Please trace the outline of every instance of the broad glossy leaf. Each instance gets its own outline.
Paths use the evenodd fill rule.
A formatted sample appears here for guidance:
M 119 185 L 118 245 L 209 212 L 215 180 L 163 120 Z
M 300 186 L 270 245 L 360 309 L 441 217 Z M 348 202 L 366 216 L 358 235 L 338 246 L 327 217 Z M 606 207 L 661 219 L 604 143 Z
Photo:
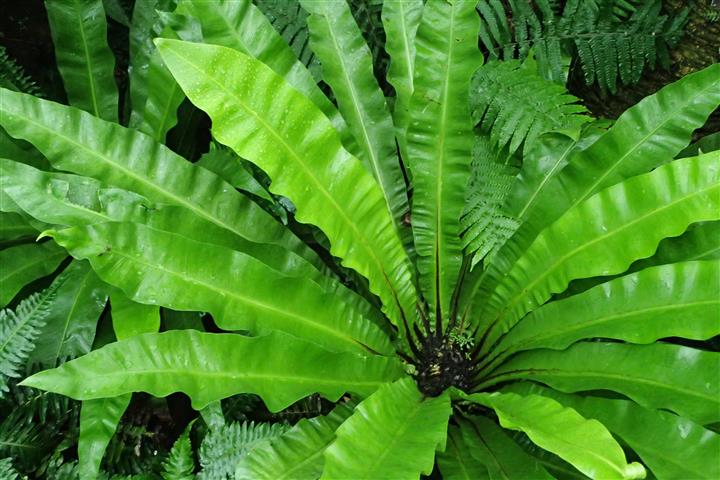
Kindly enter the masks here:
M 404 313 L 406 320 L 415 311 L 415 296 L 409 262 L 388 214 L 381 191 L 372 177 L 356 159 L 343 149 L 329 122 L 311 102 L 259 61 L 228 48 L 158 39 L 159 48 L 168 66 L 190 99 L 209 114 L 213 122 L 213 134 L 217 140 L 231 147 L 239 155 L 257 164 L 272 178 L 271 192 L 289 197 L 297 207 L 297 221 L 318 225 L 331 241 L 331 253 L 343 259 L 344 265 L 369 278 L 371 290 L 381 298 L 388 317 L 399 326 Z
M 413 179 L 412 223 L 421 286 L 432 313 L 440 313 L 446 319 L 450 308 L 450 302 L 458 277 L 462 260 L 459 219 L 463 212 L 465 188 L 471 161 L 473 123 L 469 108 L 469 84 L 472 73 L 482 64 L 483 58 L 477 47 L 477 41 L 480 22 L 473 2 L 458 1 L 448 2 L 426 2 L 415 41 L 416 53 L 415 57 L 414 90 L 409 106 L 410 123 L 407 131 L 408 161 Z
M 720 243 L 718 239 L 720 235 L 720 221 L 698 223 L 690 226 L 683 235 L 665 239 L 660 243 L 656 252 L 653 256 L 635 263 L 631 268 L 640 269 L 649 266 L 695 260 L 701 260 L 720 259 Z
M 520 353 L 499 367 L 478 388 L 514 379 L 526 379 L 541 382 L 563 392 L 574 392 L 604 389 L 621 393 L 647 408 L 661 408 L 668 409 L 704 425 L 720 420 L 720 386 L 717 381 L 717 368 L 720 354 L 678 345 L 659 343 L 648 345 L 635 345 L 600 342 L 580 342 L 563 351 L 545 350 L 534 350 Z
M 229 184 L 210 172 L 193 165 L 164 146 L 137 131 L 98 119 L 77 109 L 6 90 L 0 90 L 3 100 L 0 104 L 0 123 L 12 135 L 28 140 L 47 156 L 55 168 L 95 178 L 108 184 L 139 193 L 152 201 L 185 207 L 196 215 L 250 241 L 279 244 L 295 248 L 300 242 L 261 208 L 238 192 Z M 302 252 L 313 258 L 314 254 L 305 248 Z
M 60 247 L 54 242 L 44 242 L 39 244 L 35 243 L 13 246 L 0 251 L 0 299 L 0 308 L 5 307 L 24 286 L 35 280 L 50 274 L 55 270 L 67 255 L 64 249 Z
M 699 72 L 686 76 L 643 100 L 626 111 L 610 130 L 588 148 L 577 151 L 569 160 L 570 165 L 548 179 L 532 205 L 525 213 L 525 221 L 516 234 L 497 255 L 480 288 L 480 298 L 484 301 L 498 283 L 544 228 L 552 223 L 571 207 L 579 204 L 594 193 L 625 178 L 644 173 L 671 160 L 689 141 L 693 131 L 704 124 L 707 117 L 720 103 L 720 65 L 715 64 Z
M 447 392 L 437 397 L 425 397 L 419 392 L 412 378 L 406 377 L 393 383 L 383 385 L 373 394 L 360 403 L 353 414 L 336 431 L 337 438 L 325 452 L 325 467 L 321 479 L 417 479 L 420 473 L 429 474 L 433 470 L 435 450 L 445 450 L 448 419 L 451 413 L 450 399 Z
M 270 195 L 266 190 L 252 175 L 248 169 L 242 163 L 247 163 L 228 149 L 211 147 L 211 150 L 202 156 L 195 164 L 211 171 L 225 180 L 239 190 L 252 194 L 270 201 L 274 201 Z
M 250 256 L 221 246 L 197 242 L 178 235 L 131 223 L 105 223 L 53 232 L 53 237 L 77 258 L 88 258 L 99 276 L 105 281 L 120 288 L 134 301 L 151 305 L 159 305 L 177 310 L 203 311 L 212 313 L 219 327 L 228 330 L 246 329 L 256 334 L 278 329 L 322 345 L 332 350 L 366 352 L 370 349 L 388 354 L 394 350 L 386 334 L 341 300 L 305 278 L 288 277 Z
M 681 236 L 664 238 L 660 243 L 656 251 L 652 256 L 633 262 L 626 272 L 616 275 L 589 278 L 572 281 L 568 287 L 558 298 L 563 298 L 577 294 L 596 286 L 622 276 L 655 266 L 699 260 L 707 260 L 720 259 L 720 242 L 716 239 L 720 238 L 720 221 L 693 223 Z
M 327 277 L 298 255 L 280 246 L 252 242 L 236 236 L 232 232 L 194 214 L 186 208 L 171 205 L 155 206 L 144 197 L 128 191 L 106 185 L 92 178 L 59 173 L 44 172 L 16 162 L 0 159 L 0 173 L 7 175 L 8 180 L 0 189 L 0 193 L 5 195 L 21 209 L 35 218 L 51 224 L 75 226 L 112 221 L 129 221 L 143 223 L 157 229 L 172 232 L 200 241 L 224 246 L 251 255 L 277 270 L 291 276 L 306 276 L 331 291 L 343 290 L 337 282 Z M 343 298 L 360 308 L 364 305 L 348 289 L 344 289 Z M 362 311 L 369 311 L 367 306 Z
M 129 125 L 137 125 L 141 120 L 148 93 L 147 92 L 148 83 L 147 78 L 151 59 L 155 49 L 152 40 L 154 38 L 153 27 L 159 20 L 158 11 L 167 11 L 176 0 L 134 0 L 131 23 L 129 33 L 129 92 L 132 111 Z
M 410 120 L 409 113 L 409 104 L 414 88 L 415 39 L 423 9 L 423 0 L 405 0 L 403 1 L 387 1 L 383 2 L 381 17 L 386 36 L 385 48 L 390 58 L 390 62 L 387 74 L 387 80 L 394 88 L 396 94 L 393 110 L 393 116 L 396 136 L 403 161 L 407 161 L 407 147 L 406 132 Z
M 553 478 L 539 463 L 512 440 L 494 421 L 482 416 L 476 416 L 459 420 L 460 431 L 465 443 L 468 447 L 471 456 L 485 465 L 491 479 L 502 479 L 506 480 L 523 479 L 552 480 Z
M 107 299 L 106 289 L 90 267 L 89 262 L 74 261 L 52 282 L 58 293 L 50 305 L 50 313 L 36 342 L 36 346 L 31 355 L 29 361 L 38 363 L 47 367 L 54 367 L 61 361 L 88 353 L 91 349 L 95 335 L 97 322 L 105 306 Z
M 394 138 L 388 134 L 394 127 L 385 98 L 374 76 L 372 55 L 346 2 L 319 2 L 311 0 L 301 0 L 302 7 L 311 14 L 307 20 L 310 33 L 310 45 L 322 64 L 323 79 L 333 90 L 341 113 L 346 120 L 350 131 L 354 135 L 360 150 L 359 158 L 376 179 L 381 187 L 396 228 L 400 229 L 402 218 L 408 211 L 406 188 L 398 157 Z
M 688 420 L 670 413 L 657 410 L 646 409 L 629 400 L 564 394 L 548 388 L 524 382 L 510 386 L 507 390 L 522 394 L 534 393 L 552 398 L 565 405 L 573 408 L 586 417 L 597 419 L 638 453 L 641 458 L 657 478 L 679 479 L 700 478 L 715 479 L 720 477 L 720 464 L 715 460 L 720 449 L 720 435 Z
M 622 449 L 603 425 L 596 420 L 588 420 L 571 408 L 565 407 L 554 400 L 538 395 L 523 396 L 513 393 L 495 393 L 461 394 L 461 398 L 492 408 L 497 413 L 501 427 L 523 431 L 539 446 L 559 456 L 573 465 L 589 477 L 606 479 L 619 478 L 644 478 L 645 472 L 643 466 L 635 462 L 628 464 Z
M 523 156 L 523 164 L 506 202 L 507 212 L 519 219 L 524 219 L 527 214 L 538 199 L 552 177 L 556 175 L 567 165 L 568 159 L 577 147 L 578 142 L 567 136 L 557 133 L 548 133 L 539 137 L 537 141 L 529 145 Z
M 18 162 L 0 158 L 0 174 L 4 179 L 0 192 L 6 194 L 27 214 L 45 223 L 69 226 L 105 222 L 115 220 L 137 221 L 144 222 L 151 204 L 147 199 L 135 193 L 105 185 L 101 182 L 89 177 L 53 172 L 46 172 Z
M 281 435 L 253 448 L 242 460 L 238 465 L 235 476 L 236 480 L 247 480 L 266 479 L 271 480 L 294 479 L 317 479 L 321 475 L 324 463 L 323 453 L 327 447 L 335 438 L 335 431 L 352 413 L 352 405 L 339 404 L 330 414 L 309 419 L 302 419 L 293 427 Z
M 569 164 L 556 179 L 562 183 L 566 198 L 553 198 L 553 203 L 563 202 L 564 206 L 558 213 L 573 207 L 602 189 L 630 177 L 647 172 L 669 161 L 689 143 L 693 131 L 703 125 L 708 117 L 720 104 L 720 64 L 714 64 L 698 72 L 686 76 L 674 83 L 667 86 L 654 95 L 647 97 L 622 115 L 609 130 L 587 149 L 579 151 L 570 159 Z M 547 210 L 542 210 L 543 216 L 548 214 Z
M 446 451 L 437 455 L 437 462 L 443 479 L 450 480 L 489 480 L 492 478 L 489 473 L 487 467 L 472 456 L 470 448 L 465 442 L 458 426 L 451 425 L 448 430 Z
M 32 239 L 37 236 L 38 231 L 25 221 L 22 215 L 12 212 L 0 212 L 0 242 L 22 239 Z
M 125 412 L 131 400 L 131 393 L 107 398 L 101 398 L 83 401 L 80 413 L 80 431 L 78 443 L 78 472 L 80 480 L 92 480 L 98 478 L 101 462 L 108 444 L 115 432 L 122 416 Z
M 133 110 L 133 122 L 129 125 L 148 135 L 158 142 L 164 143 L 168 131 L 177 124 L 177 109 L 186 97 L 165 66 L 158 52 L 153 48 L 154 52 L 150 56 L 146 74 L 143 80 L 145 84 L 145 101 L 143 105 L 136 105 Z M 161 36 L 167 38 L 178 38 L 174 31 L 159 20 L 159 25 L 154 26 L 154 36 Z M 195 40 L 200 41 L 198 30 L 198 36 Z
M 697 157 L 674 161 L 647 174 L 635 177 L 602 191 L 583 203 L 565 213 L 558 221 L 541 233 L 508 273 L 488 302 L 489 318 L 494 318 L 485 346 L 490 347 L 496 339 L 514 325 L 524 314 L 547 301 L 553 293 L 563 292 L 571 280 L 601 275 L 610 275 L 624 272 L 634 260 L 651 256 L 663 238 L 679 235 L 693 222 L 720 219 L 720 151 Z
M 97 478 L 104 453 L 131 399 L 131 393 L 110 397 L 84 401 L 81 408 L 79 441 L 78 446 L 78 468 L 81 480 L 91 480 Z M 143 333 L 157 332 L 160 326 L 159 307 L 138 304 L 128 299 L 122 292 L 114 290 L 111 295 L 111 303 L 113 327 L 119 341 Z
M 313 102 L 327 117 L 341 136 L 343 143 L 355 153 L 354 144 L 344 120 L 335 107 L 319 88 L 310 72 L 297 58 L 292 50 L 274 28 L 266 16 L 249 0 L 220 0 L 209 2 L 182 0 L 178 8 L 178 12 L 189 13 L 201 23 L 204 42 L 227 47 L 256 58 L 265 64 Z
M 381 385 L 402 376 L 402 368 L 396 360 L 380 356 L 362 357 L 354 354 L 329 352 L 316 345 L 279 332 L 260 337 L 246 337 L 234 334 L 211 334 L 188 330 L 176 330 L 157 334 L 146 334 L 110 344 L 52 370 L 41 372 L 23 381 L 23 385 L 63 394 L 79 400 L 95 399 L 139 391 L 162 397 L 174 392 L 184 392 L 192 399 L 193 407 L 199 409 L 212 402 L 239 393 L 254 393 L 262 398 L 270 410 L 276 412 L 313 393 L 319 393 L 334 402 L 347 392 L 369 395 Z
M 118 121 L 118 93 L 114 78 L 115 58 L 107 43 L 107 27 L 102 0 L 46 0 L 45 4 L 53 40 L 57 62 L 70 103 L 78 107 L 106 120 Z
M 720 334 L 720 260 L 671 264 L 650 268 L 612 280 L 582 293 L 560 301 L 552 302 L 532 312 L 524 318 L 502 338 L 496 349 L 504 357 L 518 351 L 539 348 L 564 349 L 578 340 L 595 337 L 622 340 L 633 343 L 648 344 L 665 337 L 679 337 L 697 340 L 705 340 Z
M 158 306 L 142 304 L 133 301 L 120 291 L 113 289 L 110 300 L 113 328 L 118 340 L 123 340 L 140 334 L 159 331 L 160 327 L 160 311 Z
M 0 128 L 0 157 L 12 159 L 38 168 L 45 169 L 50 167 L 49 163 L 41 153 L 30 144 L 21 140 L 14 139 L 2 128 Z

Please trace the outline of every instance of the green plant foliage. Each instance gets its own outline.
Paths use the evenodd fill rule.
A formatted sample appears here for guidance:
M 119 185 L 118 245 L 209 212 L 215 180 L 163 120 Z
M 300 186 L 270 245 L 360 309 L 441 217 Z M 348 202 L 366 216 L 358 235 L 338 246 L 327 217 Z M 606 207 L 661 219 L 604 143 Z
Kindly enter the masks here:
M 490 138 L 494 147 L 501 150 L 508 145 L 510 155 L 515 153 L 524 141 L 526 146 L 532 144 L 542 133 L 557 132 L 575 138 L 579 137 L 580 127 L 591 119 L 584 115 L 586 108 L 576 103 L 579 99 L 567 93 L 563 87 L 544 79 L 533 70 L 534 62 L 521 63 L 515 60 L 489 62 L 477 70 L 472 79 L 470 101 L 474 121 L 484 130 L 490 133 Z
M 9 458 L 4 458 L 0 460 L 0 478 L 7 480 L 15 480 L 19 478 L 19 474 L 14 468 L 12 463 L 12 459 L 8 457 Z
M 322 474 L 324 463 L 323 452 L 334 439 L 336 430 L 352 413 L 352 404 L 339 404 L 329 415 L 306 419 L 302 419 L 294 426 L 274 437 L 259 443 L 242 458 L 235 471 L 235 479 L 262 479 L 274 480 L 284 478 L 317 478 Z
M 324 451 L 325 467 L 321 478 L 377 478 L 381 476 L 388 478 L 416 478 L 421 472 L 427 475 L 432 471 L 434 450 L 445 450 L 447 424 L 451 411 L 449 395 L 445 393 L 437 398 L 424 398 L 411 379 L 405 378 L 392 383 L 384 385 L 357 406 L 354 413 L 336 430 L 337 440 Z
M 308 12 L 300 6 L 300 0 L 261 0 L 256 2 L 257 6 L 291 48 L 298 60 L 304 64 L 316 80 L 321 80 L 321 65 L 310 46 L 310 36 L 307 25 Z
M 510 159 L 492 146 L 490 139 L 483 135 L 477 135 L 472 153 L 473 157 L 470 177 L 466 191 L 465 210 L 460 218 L 461 236 L 466 255 L 471 255 L 471 268 L 505 242 L 517 229 L 519 225 L 517 220 L 503 211 L 503 205 L 512 185 L 517 169 L 507 163 Z
M 245 337 L 233 334 L 217 335 L 202 333 L 191 330 L 183 330 L 143 335 L 109 345 L 76 360 L 26 379 L 24 385 L 56 391 L 83 400 L 100 398 L 138 391 L 146 391 L 157 396 L 164 396 L 174 391 L 183 391 L 191 397 L 195 406 L 200 408 L 213 401 L 241 392 L 255 393 L 261 396 L 271 410 L 278 411 L 316 390 L 331 399 L 338 399 L 347 388 L 360 394 L 368 394 L 384 382 L 398 377 L 402 370 L 394 359 L 377 356 L 364 357 L 347 353 L 330 352 L 312 344 L 278 332 L 262 337 Z M 300 354 L 315 357 L 315 362 L 304 366 L 305 372 L 298 371 L 293 361 Z M 122 351 L 133 352 L 135 367 L 120 365 L 110 366 L 109 361 L 123 362 Z M 174 355 L 179 351 L 195 351 L 195 365 L 185 364 L 185 358 Z M 93 376 L 96 381 L 92 389 L 80 388 L 81 379 Z M 270 359 L 264 353 L 270 346 L 278 353 Z M 116 375 L 105 375 L 106 368 L 123 373 Z M 176 373 L 182 365 L 183 377 L 177 374 L 170 378 L 167 373 Z M 156 358 L 153 352 L 165 352 L 164 358 Z M 156 365 L 151 369 L 147 364 Z
M 193 424 L 191 423 L 174 443 L 172 448 L 168 457 L 163 463 L 163 469 L 162 476 L 163 480 L 191 480 L 195 478 L 194 474 L 195 465 L 190 437 L 190 431 Z
M 10 302 L 22 288 L 33 281 L 51 274 L 68 254 L 54 242 L 44 242 L 39 244 L 24 244 L 10 247 L 0 251 L 0 263 L 3 267 L 0 273 L 0 306 L 7 306 Z
M 407 133 L 408 164 L 413 175 L 413 200 L 411 213 L 420 285 L 429 307 L 438 324 L 449 315 L 452 293 L 457 282 L 462 260 L 462 245 L 460 240 L 458 220 L 462 214 L 464 201 L 463 187 L 467 184 L 466 173 L 471 162 L 472 128 L 468 104 L 469 78 L 484 61 L 476 46 L 479 25 L 471 2 L 431 2 L 425 5 L 415 41 L 414 90 L 408 107 L 411 120 Z
M 563 65 L 586 65 L 603 87 L 634 79 L 639 69 L 658 58 L 683 21 L 663 19 L 656 1 L 611 1 L 470 2 L 461 0 L 316 2 L 287 3 L 284 19 L 264 17 L 262 1 L 136 0 L 129 23 L 130 90 L 93 89 L 85 78 L 67 88 L 72 107 L 0 88 L 0 204 L 2 227 L 0 300 L 10 303 L 50 284 L 54 293 L 44 328 L 37 326 L 7 363 L 6 374 L 34 373 L 18 384 L 10 377 L 0 422 L 0 456 L 28 478 L 111 478 L 117 474 L 146 478 L 435 478 L 717 478 L 720 412 L 717 339 L 720 335 L 720 154 L 709 141 L 688 149 L 693 134 L 720 105 L 720 65 L 688 75 L 632 107 L 615 122 L 589 121 L 581 105 L 548 79 L 563 80 Z M 74 2 L 73 25 L 53 20 L 59 61 L 75 45 L 90 77 L 104 61 L 88 47 L 105 49 L 104 14 L 86 18 L 101 2 Z M 125 107 L 119 120 L 79 102 L 103 96 Z M 502 42 L 505 60 L 484 63 L 477 41 L 491 48 Z M 308 43 L 322 64 L 322 86 L 306 67 Z M 191 435 L 192 406 L 203 418 Z
M 210 430 L 203 440 L 199 450 L 199 458 L 202 470 L 197 478 L 205 480 L 219 480 L 235 478 L 235 472 L 239 463 L 260 444 L 265 441 L 274 439 L 280 436 L 288 427 L 281 424 L 256 424 L 252 422 L 233 423 L 224 423 L 215 427 L 211 426 Z
M 0 399 L 8 389 L 7 382 L 9 378 L 17 378 L 20 374 L 20 369 L 35 346 L 35 342 L 39 333 L 45 325 L 46 319 L 50 313 L 49 307 L 56 295 L 56 288 L 51 288 L 39 294 L 34 294 L 20 302 L 15 310 L 6 309 L 0 310 Z
M 41 91 L 37 84 L 26 74 L 21 66 L 7 54 L 6 48 L 0 45 L 0 85 L 4 88 L 31 94 L 37 96 L 42 96 Z
M 533 50 L 544 78 L 565 84 L 568 54 L 577 58 L 587 84 L 595 82 L 601 87 L 615 91 L 618 81 L 627 84 L 637 82 L 645 69 L 653 69 L 658 65 L 669 66 L 669 49 L 679 40 L 687 15 L 687 9 L 672 17 L 661 13 L 662 2 L 658 0 L 645 0 L 634 5 L 615 0 L 568 0 L 561 11 L 551 0 L 535 0 L 531 2 L 511 0 L 508 13 L 500 0 L 481 0 L 477 7 L 483 23 L 480 37 L 491 58 L 525 58 Z M 622 12 L 622 6 L 630 8 Z
M 115 60 L 107 42 L 107 27 L 102 0 L 47 0 L 45 3 L 53 39 L 56 57 L 70 103 L 101 118 L 118 121 L 118 98 L 114 75 Z

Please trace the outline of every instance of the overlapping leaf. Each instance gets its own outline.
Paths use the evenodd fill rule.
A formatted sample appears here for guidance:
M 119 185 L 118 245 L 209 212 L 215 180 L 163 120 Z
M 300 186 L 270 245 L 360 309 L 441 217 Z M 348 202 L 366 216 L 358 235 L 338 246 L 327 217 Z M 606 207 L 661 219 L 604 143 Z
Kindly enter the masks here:
M 429 474 L 433 467 L 435 450 L 444 450 L 446 441 L 448 419 L 451 413 L 450 399 L 447 392 L 435 398 L 423 397 L 412 379 L 407 377 L 392 383 L 384 385 L 357 406 L 354 413 L 336 431 L 337 438 L 325 452 L 325 467 L 322 479 L 346 478 L 365 479 L 406 479 L 417 478 L 420 473 Z
M 410 123 L 407 134 L 408 160 L 413 179 L 412 224 L 421 286 L 432 313 L 448 318 L 451 299 L 458 277 L 462 260 L 459 219 L 463 211 L 465 186 L 471 161 L 473 123 L 468 106 L 469 84 L 472 73 L 482 64 L 483 58 L 477 47 L 479 20 L 473 2 L 458 1 L 448 2 L 426 2 L 415 42 L 416 51 L 413 94 L 409 106 Z
M 485 345 L 486 350 L 523 315 L 548 300 L 552 293 L 561 293 L 572 279 L 615 274 L 625 271 L 634 260 L 652 255 L 663 238 L 681 234 L 691 223 L 720 219 L 720 151 L 696 157 L 674 161 L 647 174 L 638 176 L 604 190 L 571 210 L 540 235 L 514 265 L 488 302 L 487 312 L 494 318 Z
M 720 385 L 717 381 L 717 365 L 720 360 L 720 354 L 678 345 L 659 343 L 648 345 L 636 345 L 602 342 L 579 342 L 565 351 L 543 350 L 533 350 L 521 353 L 510 359 L 491 374 L 481 386 L 482 387 L 513 379 L 526 379 L 539 381 L 563 392 L 573 392 L 603 389 L 619 392 L 648 408 L 659 408 L 668 409 L 704 425 L 720 420 Z
M 234 149 L 237 154 L 257 164 L 272 178 L 271 191 L 289 197 L 297 207 L 296 219 L 319 226 L 331 241 L 331 252 L 342 259 L 345 266 L 352 268 L 368 278 L 371 290 L 381 297 L 386 314 L 398 325 L 414 311 L 415 297 L 409 263 L 386 208 L 382 193 L 371 175 L 365 171 L 360 162 L 343 149 L 329 122 L 315 106 L 274 72 L 257 60 L 227 48 L 165 40 L 159 40 L 159 48 L 168 66 L 192 101 L 208 112 L 213 121 L 213 132 L 216 139 Z

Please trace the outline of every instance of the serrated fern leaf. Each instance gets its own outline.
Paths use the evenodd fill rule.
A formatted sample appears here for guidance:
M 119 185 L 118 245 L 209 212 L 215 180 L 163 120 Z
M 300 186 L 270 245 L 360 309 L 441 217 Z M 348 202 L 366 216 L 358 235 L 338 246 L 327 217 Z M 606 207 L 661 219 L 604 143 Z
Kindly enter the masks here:
M 0 460 L 0 479 L 5 480 L 14 480 L 19 478 L 19 474 L 13 466 L 11 458 L 4 458 Z
M 194 474 L 195 464 L 193 458 L 193 452 L 190 437 L 190 431 L 193 424 L 191 423 L 185 430 L 172 447 L 167 459 L 163 463 L 163 471 L 161 475 L 164 480 L 191 480 L 195 478 Z
M 247 422 L 233 422 L 211 429 L 202 441 L 199 451 L 200 463 L 203 469 L 197 478 L 201 480 L 218 480 L 234 478 L 235 471 L 240 460 L 250 451 L 263 440 L 277 437 L 287 430 L 287 426 L 280 424 L 274 424 Z
M 18 377 L 24 362 L 35 346 L 35 341 L 45 323 L 45 319 L 50 313 L 49 307 L 55 295 L 55 289 L 48 289 L 43 292 L 34 294 L 20 302 L 15 311 L 8 309 L 0 310 L 0 399 L 8 390 L 7 379 Z
M 509 145 L 509 153 L 514 154 L 523 143 L 530 143 L 543 133 L 552 132 L 564 133 L 572 137 L 577 137 L 583 124 L 592 119 L 585 115 L 586 109 L 577 103 L 578 99 L 567 93 L 564 87 L 541 77 L 532 67 L 532 62 L 524 64 L 516 60 L 508 61 L 491 61 L 477 70 L 471 81 L 471 104 L 473 119 L 482 129 L 490 134 L 490 140 L 495 148 L 502 149 Z
M 12 59 L 8 55 L 4 46 L 0 46 L 0 86 L 13 90 L 37 96 L 42 96 L 41 90 L 38 86 L 29 76 L 25 74 L 23 68 Z
M 510 0 L 507 11 L 500 0 L 481 0 L 477 7 L 481 20 L 481 40 L 492 59 L 526 58 L 533 50 L 544 77 L 564 84 L 568 53 L 579 59 L 575 64 L 581 68 L 587 85 L 596 82 L 601 88 L 615 91 L 618 80 L 626 84 L 637 82 L 645 68 L 653 69 L 659 64 L 667 68 L 669 60 L 668 50 L 678 42 L 687 18 L 687 8 L 672 17 L 661 14 L 662 1 L 658 0 L 568 0 L 560 12 L 559 2 L 547 0 Z
M 465 253 L 471 257 L 471 267 L 473 267 L 485 257 L 506 241 L 519 225 L 517 221 L 503 213 L 502 206 L 515 177 L 515 169 L 505 164 L 502 157 L 492 145 L 490 140 L 485 136 L 478 136 L 474 145 L 471 177 L 466 195 L 466 207 L 460 220 L 461 228 L 461 236 Z

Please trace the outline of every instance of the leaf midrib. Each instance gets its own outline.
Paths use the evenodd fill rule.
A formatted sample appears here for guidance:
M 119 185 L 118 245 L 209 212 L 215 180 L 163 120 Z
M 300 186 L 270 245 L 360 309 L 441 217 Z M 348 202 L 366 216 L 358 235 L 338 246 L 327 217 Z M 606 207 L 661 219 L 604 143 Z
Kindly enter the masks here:
M 195 214 L 243 238 L 250 240 L 244 235 L 232 226 L 217 217 L 207 214 L 204 210 L 187 201 L 168 190 L 162 188 L 162 186 L 152 182 L 147 178 L 139 175 L 121 164 L 114 162 L 112 158 L 96 150 L 90 148 L 65 135 L 60 131 L 53 130 L 27 116 L 14 112 L 13 114 L 23 119 L 38 128 L 50 133 L 55 137 L 61 137 L 65 141 L 80 149 L 86 151 L 90 156 L 100 160 L 111 168 L 116 169 L 146 187 L 169 199 L 171 204 L 182 206 L 189 209 Z M 56 160 L 59 163 L 66 160 Z
M 526 296 L 536 285 L 548 276 L 568 259 L 572 257 L 577 253 L 589 247 L 610 237 L 620 233 L 624 230 L 636 224 L 665 210 L 704 194 L 714 189 L 719 189 L 720 185 L 716 184 L 711 185 L 683 196 L 658 208 L 650 211 L 630 221 L 619 226 L 615 229 L 598 236 L 587 242 L 573 249 L 560 257 L 531 282 L 522 289 L 519 294 L 512 298 L 498 316 L 498 322 L 495 322 L 493 326 L 499 324 L 501 320 L 519 300 Z
M 720 399 L 711 395 L 705 395 L 699 392 L 679 387 L 673 383 L 662 383 L 656 380 L 648 379 L 643 378 L 626 374 L 624 375 L 607 372 L 588 370 L 580 370 L 568 371 L 555 368 L 527 368 L 503 372 L 488 378 L 484 385 L 495 384 L 503 381 L 515 378 L 526 378 L 524 374 L 530 374 L 527 376 L 542 378 L 545 376 L 568 377 L 579 377 L 580 379 L 597 378 L 605 378 L 619 380 L 626 383 L 635 384 L 640 383 L 656 388 L 672 391 L 713 403 L 720 404 Z
M 242 303 L 273 312 L 279 315 L 294 319 L 304 324 L 308 324 L 313 328 L 324 331 L 334 337 L 339 339 L 345 343 L 350 343 L 355 351 L 359 348 L 366 352 L 365 345 L 353 338 L 335 330 L 324 324 L 315 322 L 309 317 L 305 317 L 293 312 L 277 308 L 277 307 L 257 300 L 250 297 L 246 297 L 239 294 L 235 291 L 227 290 L 187 275 L 183 275 L 179 272 L 165 268 L 164 266 L 156 265 L 143 261 L 136 257 L 125 254 L 113 248 L 107 255 L 116 255 L 127 259 L 130 263 L 134 262 L 141 265 L 164 272 L 171 276 L 179 278 L 183 281 L 192 283 L 206 288 L 219 294 L 236 299 Z
M 246 112 L 250 113 L 277 141 L 296 161 L 307 178 L 316 186 L 318 191 L 324 196 L 343 221 L 355 233 L 368 257 L 372 260 L 376 267 L 381 273 L 386 285 L 390 290 L 400 312 L 404 312 L 403 308 L 397 296 L 397 292 L 391 283 L 382 263 L 369 243 L 365 235 L 362 234 L 355 223 L 351 221 L 347 214 L 317 178 L 303 161 L 299 154 L 261 117 L 233 92 L 227 89 L 225 85 L 219 82 L 213 77 L 209 75 L 201 69 L 190 60 L 174 51 L 175 55 L 214 84 L 228 96 L 238 102 Z

